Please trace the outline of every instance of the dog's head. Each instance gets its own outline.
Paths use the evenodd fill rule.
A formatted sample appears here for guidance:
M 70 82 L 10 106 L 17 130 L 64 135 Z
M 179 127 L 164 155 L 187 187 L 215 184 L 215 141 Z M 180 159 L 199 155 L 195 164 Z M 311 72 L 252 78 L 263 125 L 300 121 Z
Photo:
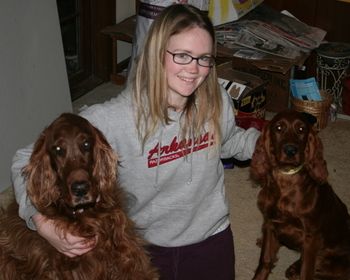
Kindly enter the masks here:
M 322 144 L 313 126 L 316 118 L 306 113 L 302 113 L 292 110 L 285 110 L 275 115 L 271 121 L 265 126 L 260 137 L 257 142 L 256 147 L 251 164 L 251 171 L 253 178 L 260 179 L 264 178 L 272 169 L 288 170 L 297 170 L 305 167 L 313 178 L 319 181 L 325 181 L 328 174 L 325 162 L 323 158 L 323 149 Z
M 74 213 L 93 206 L 104 196 L 108 193 L 108 189 L 115 187 L 116 177 L 117 158 L 105 138 L 100 131 L 93 126 L 85 119 L 77 115 L 68 113 L 64 113 L 55 120 L 43 131 L 38 139 L 35 143 L 33 152 L 28 165 L 24 168 L 24 174 L 27 179 L 27 189 L 29 197 L 34 205 L 40 212 L 48 214 L 49 209 L 54 212 L 63 211 L 70 213 Z

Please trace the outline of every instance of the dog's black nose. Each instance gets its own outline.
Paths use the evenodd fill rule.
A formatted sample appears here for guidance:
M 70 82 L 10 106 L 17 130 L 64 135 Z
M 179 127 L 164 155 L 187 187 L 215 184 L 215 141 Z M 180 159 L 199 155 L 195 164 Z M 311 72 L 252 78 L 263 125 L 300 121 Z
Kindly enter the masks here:
M 76 181 L 78 182 L 74 182 L 71 186 L 71 190 L 74 195 L 78 197 L 81 197 L 87 194 L 89 189 L 89 186 L 88 182 L 84 181 Z
M 284 152 L 287 156 L 288 157 L 292 157 L 296 155 L 298 151 L 298 148 L 294 145 L 288 144 L 283 147 Z

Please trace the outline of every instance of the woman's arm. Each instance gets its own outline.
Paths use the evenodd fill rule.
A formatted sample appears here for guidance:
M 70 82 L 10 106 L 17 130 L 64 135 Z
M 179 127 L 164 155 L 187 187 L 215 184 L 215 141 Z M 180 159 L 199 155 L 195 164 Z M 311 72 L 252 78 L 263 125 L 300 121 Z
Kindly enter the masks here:
M 260 136 L 260 132 L 254 128 L 250 128 L 246 130 L 236 125 L 235 120 L 233 109 L 233 103 L 230 96 L 228 94 L 224 89 L 222 89 L 223 103 L 222 128 L 222 141 L 221 158 L 229 158 L 234 157 L 239 160 L 246 160 L 251 158 L 255 149 L 255 145 L 258 137 Z
M 26 221 L 27 225 L 30 229 L 35 230 L 35 224 L 33 223 L 32 216 L 38 212 L 32 204 L 30 200 L 27 196 L 26 186 L 25 179 L 22 173 L 23 168 L 28 164 L 31 155 L 33 150 L 33 144 L 17 151 L 14 156 L 12 162 L 11 170 L 12 174 L 12 182 L 14 190 L 16 200 L 19 205 L 19 216 Z

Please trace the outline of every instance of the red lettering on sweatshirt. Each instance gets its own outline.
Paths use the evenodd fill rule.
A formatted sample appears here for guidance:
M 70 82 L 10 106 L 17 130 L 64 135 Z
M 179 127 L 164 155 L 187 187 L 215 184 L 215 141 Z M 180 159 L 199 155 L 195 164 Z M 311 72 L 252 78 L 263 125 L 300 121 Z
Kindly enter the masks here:
M 157 143 L 154 148 L 150 149 L 148 153 L 148 167 L 150 168 L 167 163 L 171 161 L 176 160 L 185 156 L 193 151 L 194 152 L 204 149 L 213 144 L 213 140 L 209 141 L 209 132 L 197 138 L 192 141 L 192 139 L 185 139 L 178 141 L 177 135 L 173 138 L 169 145 L 164 145 L 160 146 L 160 143 Z

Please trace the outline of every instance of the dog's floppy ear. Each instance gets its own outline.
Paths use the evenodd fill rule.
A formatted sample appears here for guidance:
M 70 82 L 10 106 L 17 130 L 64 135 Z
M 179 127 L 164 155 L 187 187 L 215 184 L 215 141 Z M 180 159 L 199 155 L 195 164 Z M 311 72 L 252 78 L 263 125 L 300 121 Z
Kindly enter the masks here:
M 317 118 L 313 115 L 309 113 L 305 112 L 300 113 L 302 114 L 307 122 L 312 126 L 317 122 Z
M 57 200 L 59 196 L 59 192 L 55 186 L 56 182 L 56 174 L 52 169 L 49 155 L 46 146 L 47 135 L 50 128 L 46 128 L 35 142 L 33 151 L 28 164 L 24 168 L 22 172 L 26 179 L 28 196 L 38 211 L 41 211 L 41 209 L 47 208 L 52 202 Z
M 104 190 L 106 189 L 104 188 L 115 187 L 110 185 L 110 182 L 115 182 L 117 174 L 116 175 L 117 165 L 117 156 L 107 141 L 105 137 L 100 130 L 93 126 L 92 125 L 95 135 L 94 156 L 94 164 L 93 175 L 98 178 L 98 182 L 101 188 Z
M 311 177 L 318 182 L 322 183 L 327 181 L 328 176 L 328 172 L 326 162 L 323 157 L 323 146 L 321 140 L 318 136 L 315 130 L 311 127 L 310 133 L 309 131 L 307 146 L 305 150 L 305 165 Z
M 271 167 L 271 164 L 269 156 L 270 149 L 270 145 L 269 124 L 267 124 L 262 130 L 262 132 L 257 141 L 250 165 L 250 171 L 252 178 L 258 181 L 261 181 L 266 176 L 269 171 Z

